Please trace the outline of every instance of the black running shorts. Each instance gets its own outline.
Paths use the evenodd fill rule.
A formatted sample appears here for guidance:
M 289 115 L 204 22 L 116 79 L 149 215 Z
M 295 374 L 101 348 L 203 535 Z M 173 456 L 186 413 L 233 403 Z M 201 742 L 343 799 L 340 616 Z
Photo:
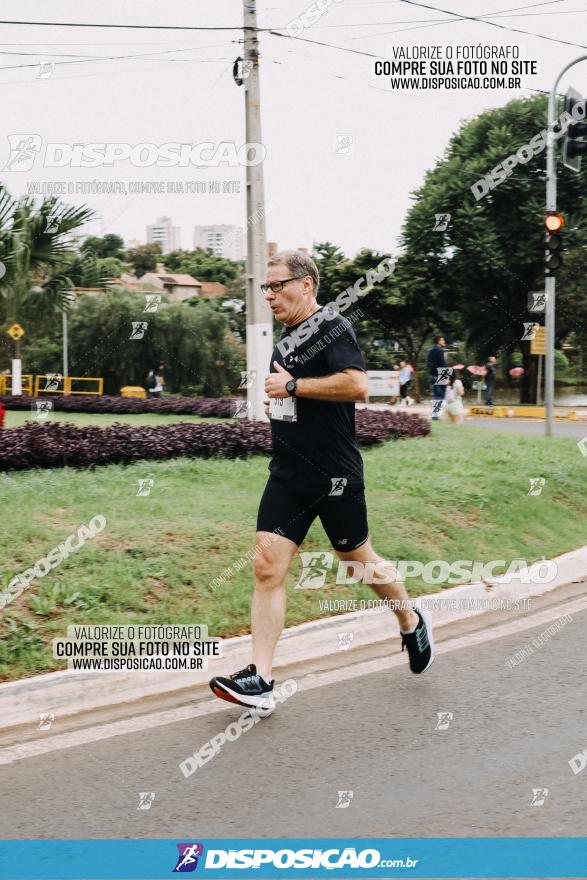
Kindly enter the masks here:
M 351 489 L 345 486 L 340 494 L 330 494 L 329 487 L 307 487 L 289 484 L 270 476 L 261 500 L 257 520 L 257 531 L 276 532 L 291 540 L 297 545 L 301 545 L 313 521 L 319 517 L 333 548 L 342 552 L 351 551 L 364 544 L 368 537 L 368 529 L 366 503 L 363 489 Z

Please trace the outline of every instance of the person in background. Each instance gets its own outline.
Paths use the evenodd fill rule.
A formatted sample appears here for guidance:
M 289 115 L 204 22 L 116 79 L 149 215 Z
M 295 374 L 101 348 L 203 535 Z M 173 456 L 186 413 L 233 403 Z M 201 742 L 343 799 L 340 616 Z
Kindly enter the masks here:
M 400 391 L 400 398 L 408 407 L 413 402 L 409 394 L 413 378 L 413 368 L 403 360 L 400 363 L 399 377 Z
M 433 402 L 432 420 L 438 420 L 440 414 L 434 402 L 445 399 L 446 385 L 436 383 L 440 374 L 439 370 L 446 367 L 446 363 L 444 351 L 445 339 L 440 335 L 436 335 L 433 339 L 434 344 L 429 351 L 427 357 L 427 365 L 428 369 L 430 386 Z
M 446 410 L 449 422 L 453 423 L 462 424 L 464 420 L 464 408 L 463 404 L 464 390 L 464 385 L 458 373 L 454 373 L 451 377 L 449 384 L 446 388 L 445 403 L 446 401 Z
M 490 356 L 485 366 L 486 371 L 485 380 L 486 389 L 485 392 L 485 406 L 493 406 L 493 401 L 492 397 L 495 380 L 496 370 L 496 365 L 497 361 L 495 356 Z
M 161 397 L 164 383 L 164 378 L 163 373 L 164 367 L 164 363 L 160 363 L 148 372 L 146 383 L 149 398 Z

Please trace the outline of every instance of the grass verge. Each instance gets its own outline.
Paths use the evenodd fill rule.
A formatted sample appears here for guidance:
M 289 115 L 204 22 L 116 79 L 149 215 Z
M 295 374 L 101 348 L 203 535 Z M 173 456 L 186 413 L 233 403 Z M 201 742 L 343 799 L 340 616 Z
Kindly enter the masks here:
M 106 529 L 44 577 L 34 580 L 24 594 L 0 611 L 0 679 L 16 678 L 65 667 L 51 657 L 50 639 L 64 634 L 67 624 L 124 623 L 206 623 L 212 635 L 230 636 L 248 632 L 251 568 L 246 554 L 253 549 L 256 508 L 267 477 L 267 458 L 257 457 L 246 460 L 182 459 L 100 467 L 93 470 L 61 469 L 0 474 L 2 569 L 2 587 L 97 514 L 106 516 Z M 574 441 L 510 434 L 488 434 L 487 429 L 439 423 L 430 437 L 385 443 L 364 452 L 370 527 L 377 553 L 391 559 L 436 560 L 481 560 L 550 557 L 587 543 L 587 469 Z M 288 575 L 287 626 L 330 614 L 320 610 L 320 599 L 373 598 L 369 586 L 336 586 L 333 574 L 322 589 L 294 589 L 302 566 L 297 558 Z M 313 524 L 303 550 L 330 550 L 320 523 Z M 541 496 L 528 496 L 530 478 L 547 478 Z M 140 478 L 155 480 L 149 496 L 136 496 Z M 232 573 L 225 584 L 215 589 L 210 583 L 230 566 Z M 416 579 L 407 582 L 411 595 L 431 590 Z M 247 562 L 240 568 L 234 566 L 240 558 Z M 144 416 L 150 420 L 170 417 Z

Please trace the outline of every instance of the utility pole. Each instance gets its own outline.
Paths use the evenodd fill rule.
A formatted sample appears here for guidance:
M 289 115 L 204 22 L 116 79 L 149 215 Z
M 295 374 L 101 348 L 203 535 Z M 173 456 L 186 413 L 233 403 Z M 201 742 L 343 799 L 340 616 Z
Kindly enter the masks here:
M 247 240 L 246 285 L 246 347 L 247 369 L 253 380 L 247 382 L 248 419 L 266 421 L 263 405 L 265 377 L 269 371 L 271 355 L 273 350 L 272 313 L 260 289 L 260 284 L 264 282 L 267 256 L 263 167 L 262 163 L 246 166 Z M 243 81 L 245 93 L 246 144 L 262 144 L 260 109 L 259 54 L 257 31 L 256 0 L 243 0 L 244 18 L 244 44 Z
M 554 274 L 546 275 L 545 282 L 546 305 L 545 312 L 546 335 L 545 377 L 544 388 L 546 411 L 545 432 L 550 438 L 553 434 L 554 398 L 554 361 L 555 339 L 555 279 Z M 557 186 L 554 125 L 556 120 L 557 98 L 559 83 L 565 73 L 576 64 L 587 59 L 587 55 L 583 55 L 566 65 L 557 76 L 549 97 L 548 114 L 547 157 L 547 176 L 546 207 L 548 212 L 557 212 Z
M 67 310 L 65 307 L 62 312 L 62 324 L 63 346 L 63 386 L 64 394 L 67 385 L 68 371 L 68 321 Z

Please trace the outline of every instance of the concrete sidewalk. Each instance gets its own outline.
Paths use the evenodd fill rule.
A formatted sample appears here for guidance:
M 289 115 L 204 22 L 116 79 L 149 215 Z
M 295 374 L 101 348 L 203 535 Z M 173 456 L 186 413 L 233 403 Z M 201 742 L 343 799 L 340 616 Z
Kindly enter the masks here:
M 358 409 L 365 408 L 373 410 L 385 410 L 393 412 L 408 413 L 413 413 L 426 418 L 431 418 L 431 404 L 428 402 L 415 403 L 409 407 L 400 403 L 394 404 L 369 402 L 365 404 L 361 403 L 355 404 Z M 587 407 L 577 407 L 555 406 L 554 412 L 556 417 L 564 417 L 571 411 L 576 412 L 577 418 L 582 421 L 587 421 Z M 464 403 L 465 418 L 476 417 L 470 414 L 471 407 L 484 406 L 483 402 L 479 403 L 476 399 L 467 399 Z M 497 403 L 495 407 L 508 407 L 519 406 L 519 404 L 501 404 Z M 532 421 L 540 422 L 544 420 L 532 418 Z M 443 415 L 442 420 L 446 421 L 446 415 Z M 523 418 L 523 416 L 512 417 L 515 418 Z

